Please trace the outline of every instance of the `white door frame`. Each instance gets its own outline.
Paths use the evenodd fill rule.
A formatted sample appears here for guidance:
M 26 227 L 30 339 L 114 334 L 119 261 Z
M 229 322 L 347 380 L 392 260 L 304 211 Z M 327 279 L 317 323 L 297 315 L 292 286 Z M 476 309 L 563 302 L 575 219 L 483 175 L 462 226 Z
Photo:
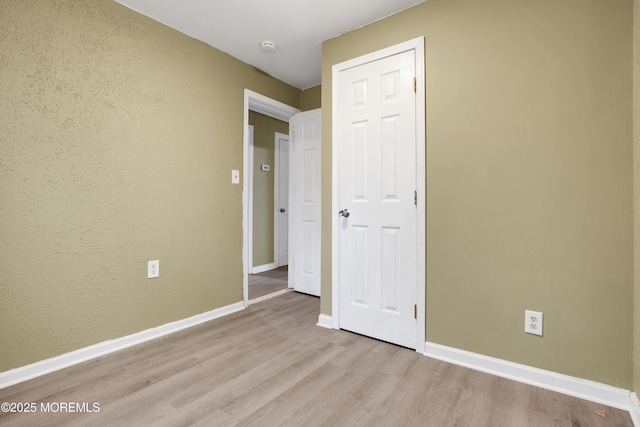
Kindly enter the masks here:
M 246 179 L 248 199 L 247 208 L 247 240 L 248 246 L 247 250 L 248 260 L 248 274 L 253 274 L 253 203 L 253 174 L 254 142 L 254 125 L 247 125 L 248 139 L 248 160 L 247 177 Z
M 339 92 L 339 75 L 341 71 L 411 50 L 415 50 L 416 82 L 416 138 L 417 142 L 416 153 L 417 157 L 416 170 L 417 212 L 416 220 L 417 248 L 416 278 L 417 318 L 417 328 L 416 351 L 421 353 L 425 352 L 426 332 L 426 237 L 425 233 L 426 197 L 426 129 L 425 106 L 425 46 L 423 36 L 408 41 L 334 65 L 332 69 L 332 133 L 332 275 L 332 328 L 339 329 L 339 307 L 340 301 L 339 278 L 339 230 L 340 225 L 338 213 L 339 209 L 339 175 L 337 142 L 339 138 L 339 129 L 335 124 L 339 122 L 338 112 Z
M 244 89 L 244 96 L 243 143 L 243 167 L 242 216 L 242 230 L 243 238 L 242 253 L 243 275 L 243 296 L 245 308 L 248 306 L 249 244 L 248 220 L 249 196 L 249 177 L 250 173 L 249 156 L 249 137 L 248 133 L 249 117 L 249 110 L 257 112 L 288 123 L 290 118 L 301 110 L 288 105 L 247 89 Z
M 274 139 L 274 225 L 273 229 L 274 239 L 274 262 L 276 267 L 280 267 L 279 256 L 279 237 L 280 229 L 279 225 L 280 193 L 280 160 L 280 151 L 281 147 L 279 141 L 283 139 L 290 141 L 289 135 L 277 132 L 275 132 Z M 289 206 L 287 206 L 287 215 L 289 215 Z M 288 158 L 292 158 L 290 154 Z

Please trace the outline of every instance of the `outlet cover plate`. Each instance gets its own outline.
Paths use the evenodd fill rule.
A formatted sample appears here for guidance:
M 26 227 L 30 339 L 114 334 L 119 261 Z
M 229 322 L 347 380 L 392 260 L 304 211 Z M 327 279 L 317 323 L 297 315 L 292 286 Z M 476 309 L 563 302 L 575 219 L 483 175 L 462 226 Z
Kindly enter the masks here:
M 159 260 L 155 260 L 151 261 L 148 261 L 148 278 L 155 278 L 159 277 Z
M 542 336 L 543 334 L 543 314 L 544 313 L 530 310 L 525 310 L 525 332 L 530 334 Z

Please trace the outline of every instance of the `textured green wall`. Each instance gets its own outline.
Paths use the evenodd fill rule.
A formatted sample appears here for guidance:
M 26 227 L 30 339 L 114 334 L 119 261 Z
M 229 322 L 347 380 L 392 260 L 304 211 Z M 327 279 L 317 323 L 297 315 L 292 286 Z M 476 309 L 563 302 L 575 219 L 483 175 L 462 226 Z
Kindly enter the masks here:
M 634 0 L 633 65 L 633 118 L 634 146 L 633 150 L 634 168 L 634 301 L 634 321 L 633 342 L 634 346 L 633 359 L 633 387 L 637 395 L 640 388 L 640 246 L 640 219 L 639 215 L 640 211 L 640 0 Z
M 310 88 L 305 89 L 301 92 L 300 101 L 300 109 L 303 111 L 307 111 L 319 108 L 321 108 L 321 84 Z
M 430 0 L 415 7 L 323 43 L 323 192 L 322 313 L 331 314 L 331 78 L 332 65 L 421 35 L 426 38 L 427 201 L 427 271 L 426 325 L 428 341 L 625 388 L 632 387 L 632 298 L 633 294 L 632 217 L 632 51 L 633 1 L 579 0 L 552 1 L 498 0 Z M 528 335 L 523 332 L 524 309 L 544 311 L 544 338 Z
M 274 140 L 276 132 L 288 135 L 289 131 L 289 124 L 255 112 L 250 111 L 249 124 L 254 125 L 254 151 L 253 186 L 253 267 L 274 263 L 274 169 L 275 162 L 274 153 Z M 270 164 L 270 171 L 266 172 L 261 170 L 261 164 Z
M 300 91 L 259 72 L 240 61 L 109 0 L 58 0 L 46 1 L 2 0 L 0 11 L 0 293 L 0 372 L 16 367 L 241 301 L 242 295 L 242 186 L 230 184 L 230 170 L 242 167 L 243 107 L 245 87 L 295 107 L 299 105 Z M 160 259 L 160 278 L 146 280 L 147 260 Z

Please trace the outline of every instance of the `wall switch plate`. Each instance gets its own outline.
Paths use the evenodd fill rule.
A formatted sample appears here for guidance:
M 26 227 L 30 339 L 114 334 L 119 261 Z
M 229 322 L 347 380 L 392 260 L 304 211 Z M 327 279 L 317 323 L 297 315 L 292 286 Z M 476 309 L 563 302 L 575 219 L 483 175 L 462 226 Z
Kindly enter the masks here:
M 232 170 L 231 173 L 231 180 L 232 184 L 239 184 L 240 182 L 240 175 L 239 170 Z
M 543 334 L 543 313 L 529 310 L 525 310 L 525 332 L 531 334 L 542 336 Z
M 155 260 L 151 261 L 148 261 L 148 278 L 155 278 L 159 277 L 159 260 Z
M 264 164 L 261 165 L 261 170 L 266 172 L 270 171 L 270 165 Z

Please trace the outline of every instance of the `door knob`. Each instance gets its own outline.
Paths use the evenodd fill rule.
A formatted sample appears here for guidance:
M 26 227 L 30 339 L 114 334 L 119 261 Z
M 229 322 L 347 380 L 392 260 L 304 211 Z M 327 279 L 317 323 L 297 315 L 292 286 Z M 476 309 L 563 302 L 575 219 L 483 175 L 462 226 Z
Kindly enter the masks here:
M 286 209 L 284 208 L 280 208 L 280 212 L 282 213 L 286 212 Z
M 350 216 L 350 212 L 349 214 L 348 209 L 344 209 L 339 211 L 339 215 L 345 218 L 349 217 Z

